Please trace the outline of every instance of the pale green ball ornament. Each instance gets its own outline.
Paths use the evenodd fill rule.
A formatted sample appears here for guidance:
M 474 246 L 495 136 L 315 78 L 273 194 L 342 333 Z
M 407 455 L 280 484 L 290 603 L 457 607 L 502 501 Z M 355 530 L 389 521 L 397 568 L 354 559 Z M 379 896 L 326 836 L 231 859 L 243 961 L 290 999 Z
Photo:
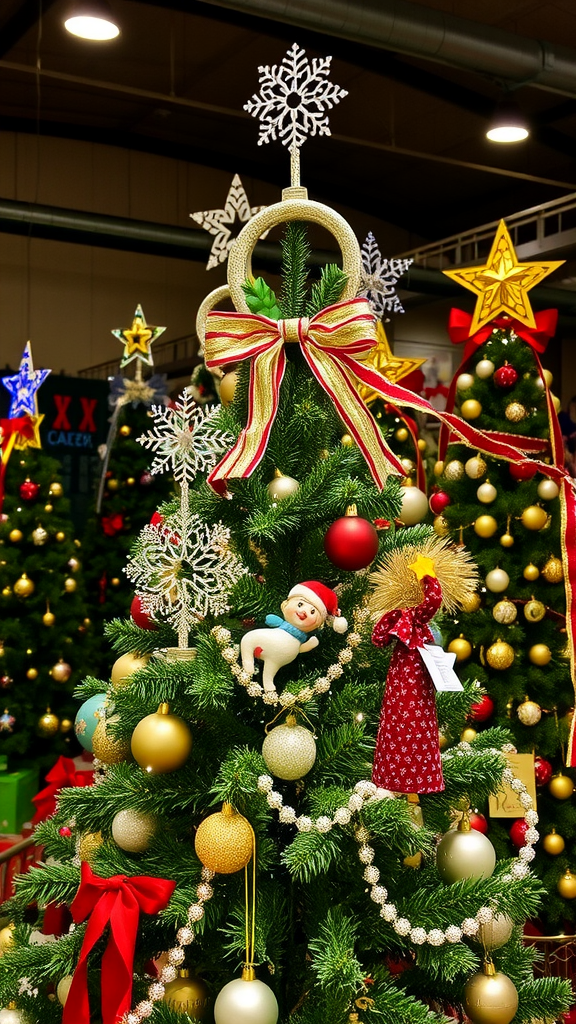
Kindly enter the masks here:
M 483 970 L 472 976 L 465 985 L 463 1003 L 466 1014 L 474 1024 L 510 1024 L 518 1009 L 518 993 L 511 979 L 496 969 L 490 960 L 486 960 L 483 966 Z
M 214 1005 L 214 1018 L 215 1024 L 277 1024 L 279 1012 L 278 1004 L 275 995 L 268 986 L 254 977 L 254 969 L 250 967 L 244 967 L 241 978 L 228 983 L 219 993 Z
M 56 991 L 57 998 L 61 1005 L 65 1006 L 73 980 L 73 975 L 65 975 L 58 983 Z
M 262 755 L 268 768 L 274 776 L 290 782 L 301 778 L 309 772 L 313 766 L 316 758 L 316 745 L 315 740 L 310 730 L 297 724 L 295 715 L 288 715 L 285 724 L 276 726 L 265 738 L 262 748 Z
M 481 945 L 488 951 L 500 948 L 510 939 L 514 928 L 514 923 L 508 914 L 504 913 L 494 915 L 491 921 L 480 924 L 477 934 L 473 941 Z
M 495 850 L 488 838 L 478 831 L 471 828 L 468 814 L 464 813 L 456 829 L 452 829 L 444 835 L 438 846 L 436 856 L 437 867 L 442 880 L 449 884 L 465 879 L 476 880 L 487 879 L 492 875 L 496 862 Z
M 139 853 L 146 851 L 156 828 L 156 822 L 152 815 L 130 808 L 118 811 L 112 822 L 112 836 L 117 845 L 126 852 Z

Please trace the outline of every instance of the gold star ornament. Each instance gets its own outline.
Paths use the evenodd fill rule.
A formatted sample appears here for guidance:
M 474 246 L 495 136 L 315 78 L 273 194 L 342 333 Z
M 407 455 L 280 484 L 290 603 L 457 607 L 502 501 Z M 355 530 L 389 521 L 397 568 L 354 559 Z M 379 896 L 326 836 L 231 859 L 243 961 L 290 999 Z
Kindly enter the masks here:
M 415 561 L 407 567 L 414 572 L 418 580 L 422 580 L 426 576 L 436 578 L 434 567 L 435 564 L 432 558 L 419 554 Z
M 502 219 L 499 225 L 487 262 L 484 266 L 445 271 L 444 274 L 478 296 L 470 330 L 470 337 L 500 314 L 506 314 L 531 328 L 537 327 L 527 293 L 566 261 L 519 262 L 506 224 Z
M 148 326 L 140 303 L 136 309 L 131 327 L 123 329 L 115 329 L 110 332 L 124 344 L 124 352 L 120 365 L 121 369 L 136 359 L 151 366 L 153 362 L 151 351 L 151 344 L 167 329 L 164 327 Z
M 422 365 L 427 360 L 423 358 L 404 358 L 393 356 L 382 322 L 378 321 L 376 327 L 377 340 L 376 344 L 369 353 L 363 364 L 376 370 L 393 383 L 397 383 Z M 360 385 L 358 389 L 365 404 L 369 406 L 381 396 L 366 385 Z

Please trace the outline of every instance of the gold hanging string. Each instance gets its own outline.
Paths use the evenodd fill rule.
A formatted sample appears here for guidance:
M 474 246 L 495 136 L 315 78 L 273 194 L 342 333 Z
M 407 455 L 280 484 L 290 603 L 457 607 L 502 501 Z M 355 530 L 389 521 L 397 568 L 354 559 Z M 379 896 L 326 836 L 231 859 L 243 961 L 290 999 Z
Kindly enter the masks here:
M 302 708 L 292 706 L 288 708 L 282 708 L 270 722 L 265 725 L 265 733 L 267 736 L 269 731 L 281 716 L 287 712 L 288 712 L 288 717 L 297 715 L 298 714 L 302 716 L 311 728 L 313 733 L 315 732 L 315 727 Z
M 255 976 L 254 966 L 255 946 L 256 906 L 256 840 L 254 829 L 250 825 L 252 834 L 252 884 L 250 892 L 249 875 L 249 863 L 245 867 L 245 940 L 246 956 L 242 976 L 244 980 L 254 980 Z

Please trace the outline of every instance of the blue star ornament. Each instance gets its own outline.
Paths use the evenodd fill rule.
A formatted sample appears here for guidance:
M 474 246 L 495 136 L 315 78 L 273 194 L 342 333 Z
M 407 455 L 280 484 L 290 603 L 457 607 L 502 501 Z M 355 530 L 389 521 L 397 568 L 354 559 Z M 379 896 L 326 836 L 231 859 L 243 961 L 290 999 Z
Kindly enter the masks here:
M 28 342 L 23 353 L 18 373 L 11 377 L 2 377 L 2 383 L 12 396 L 8 416 L 11 419 L 25 415 L 35 416 L 38 412 L 37 399 L 37 391 L 51 371 L 50 369 L 34 371 L 30 342 Z

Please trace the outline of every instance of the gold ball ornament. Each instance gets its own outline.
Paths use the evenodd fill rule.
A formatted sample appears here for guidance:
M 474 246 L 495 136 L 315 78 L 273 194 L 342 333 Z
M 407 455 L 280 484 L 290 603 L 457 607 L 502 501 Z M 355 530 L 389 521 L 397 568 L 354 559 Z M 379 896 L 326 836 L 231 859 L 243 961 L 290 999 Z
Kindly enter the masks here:
M 111 719 L 107 721 L 102 718 L 98 722 L 92 738 L 92 749 L 94 756 L 104 763 L 109 765 L 118 764 L 126 760 L 130 750 L 130 745 L 128 740 L 123 738 L 116 738 L 111 735 L 107 727 Z
M 156 819 L 151 815 L 131 808 L 127 808 L 118 812 L 114 817 L 112 823 L 112 836 L 116 844 L 125 851 L 133 853 L 141 853 L 147 850 L 156 828 Z
M 479 594 L 475 592 L 468 598 L 463 601 L 461 605 L 463 611 L 467 613 L 473 613 L 479 609 L 481 605 L 481 598 Z
M 510 583 L 510 579 L 508 575 L 505 571 L 498 567 L 487 574 L 485 581 L 487 588 L 494 593 L 500 593 L 508 589 Z
M 293 715 L 289 715 L 284 723 L 273 728 L 264 740 L 262 748 L 262 755 L 267 766 L 271 773 L 277 777 L 289 781 L 293 781 L 301 778 L 309 772 L 313 766 L 316 758 L 316 742 L 310 730 L 297 724 L 297 718 Z
M 422 452 L 425 452 L 427 448 L 427 443 L 425 439 L 423 438 L 419 438 L 417 442 L 418 449 Z
M 464 372 L 459 375 L 456 381 L 457 390 L 462 391 L 467 390 L 474 385 L 474 377 L 471 373 Z
M 542 841 L 542 845 L 545 852 L 552 856 L 556 856 L 562 853 L 565 848 L 565 841 L 563 837 L 557 833 L 553 827 L 550 832 L 543 837 Z
M 214 1004 L 214 1024 L 277 1024 L 279 1012 L 277 1000 L 269 986 L 255 978 L 254 968 L 243 968 L 242 977 L 229 982 L 219 993 Z
M 341 445 L 345 447 L 353 447 L 355 444 L 354 438 L 348 432 L 342 435 L 340 441 Z
M 548 515 L 545 510 L 538 505 L 532 505 L 523 510 L 521 517 L 521 521 L 526 528 L 533 531 L 539 531 L 545 526 L 548 520 Z
M 561 411 L 562 405 L 560 398 L 558 396 L 551 394 L 552 403 L 555 411 L 557 414 Z
M 65 539 L 65 533 L 62 531 L 58 531 L 55 535 L 55 537 L 56 541 L 60 543 L 64 541 Z
M 551 386 L 553 381 L 553 377 L 552 373 L 547 369 L 543 369 L 543 376 L 536 377 L 535 382 L 536 386 L 544 390 L 545 384 L 549 389 Z M 530 375 L 527 374 L 524 376 L 528 377 Z
M 61 658 L 50 670 L 50 674 L 54 680 L 60 683 L 66 683 L 72 674 L 72 667 Z
M 26 672 L 26 677 L 30 680 L 35 680 L 38 676 L 38 671 L 35 667 L 30 667 Z
M 480 485 L 477 490 L 477 497 L 480 502 L 484 504 L 492 503 L 497 498 L 497 490 L 488 480 L 486 482 Z
M 10 924 L 0 929 L 0 955 L 4 953 L 9 948 L 14 945 L 14 926 Z
M 9 540 L 13 543 L 20 543 L 23 538 L 23 534 L 21 530 L 15 528 L 15 529 L 11 530 L 9 534 Z
M 500 671 L 508 669 L 513 663 L 515 655 L 514 649 L 506 642 L 499 639 L 496 643 L 490 645 L 486 652 L 486 659 L 490 667 Z
M 486 473 L 487 465 L 484 459 L 479 454 L 467 460 L 465 464 L 465 472 L 468 477 L 472 479 L 479 479 Z
M 32 538 L 34 546 L 43 546 L 48 539 L 48 533 L 40 524 L 32 533 Z
M 78 846 L 78 855 L 82 861 L 91 863 L 99 850 L 103 843 L 103 837 L 101 831 L 90 833 L 84 833 L 80 838 Z
M 408 430 L 404 427 L 401 427 L 396 430 L 394 435 L 396 440 L 400 442 L 404 442 L 408 440 L 409 434 Z
M 119 481 L 115 478 L 111 478 L 106 482 L 106 486 L 108 490 L 114 492 L 118 490 L 120 485 L 119 486 Z
M 401 459 L 401 464 L 403 468 L 406 475 L 409 475 L 415 472 L 416 467 L 412 459 L 405 457 Z
M 443 537 L 448 535 L 450 531 L 450 528 L 447 520 L 443 515 L 439 515 L 434 518 L 433 523 L 433 527 L 434 531 L 438 536 Z
M 465 879 L 474 880 L 487 879 L 492 875 L 496 862 L 496 854 L 491 842 L 485 835 L 471 828 L 467 814 L 464 814 L 456 829 L 452 829 L 443 836 L 437 848 L 436 861 L 439 873 L 444 882 L 450 884 Z
M 160 774 L 177 770 L 186 762 L 192 748 L 192 735 L 186 722 L 178 716 L 171 714 L 168 703 L 161 703 L 157 712 L 147 716 L 138 723 L 132 735 L 131 744 L 132 754 L 139 765 L 148 773 Z
M 237 872 L 246 866 L 252 858 L 254 841 L 252 827 L 246 818 L 240 814 L 228 803 L 224 803 L 221 811 L 213 814 L 202 821 L 196 833 L 195 844 L 196 854 L 204 866 L 216 873 L 229 874 Z
M 444 461 L 439 460 L 435 462 L 434 469 L 434 476 L 441 476 L 444 471 Z
M 574 791 L 574 783 L 572 778 L 561 773 L 556 774 L 558 775 L 554 775 L 548 784 L 548 790 L 555 799 L 561 800 L 565 800 L 571 797 Z
M 500 542 L 501 546 L 505 548 L 511 548 L 514 544 L 514 538 L 508 531 L 500 537 Z
M 445 466 L 443 475 L 447 480 L 452 482 L 460 480 L 465 475 L 464 464 L 459 460 L 454 459 L 447 463 Z
M 451 641 L 447 648 L 448 652 L 456 654 L 456 662 L 462 662 L 468 659 L 472 653 L 472 646 L 466 638 L 461 634 L 460 636 Z
M 498 526 L 496 519 L 490 515 L 481 515 L 474 521 L 474 530 L 476 534 L 484 539 L 488 539 L 496 533 Z
M 523 575 L 526 580 L 530 582 L 534 582 L 538 578 L 540 574 L 540 570 L 533 563 L 529 563 L 523 570 Z
M 461 416 L 468 421 L 476 419 L 482 414 L 482 405 L 477 399 L 468 399 L 462 403 L 460 410 Z
M 447 748 L 449 744 L 449 740 L 447 736 L 439 730 L 438 737 L 438 744 L 441 751 Z
M 60 726 L 59 718 L 51 712 L 48 707 L 45 714 L 38 719 L 38 724 L 36 728 L 37 734 L 46 740 L 49 736 L 55 736 Z
M 15 594 L 19 597 L 26 598 L 32 595 L 35 589 L 35 585 L 33 581 L 29 579 L 24 572 L 21 577 L 15 582 L 13 589 Z
M 72 572 L 76 572 L 80 568 L 80 564 L 79 560 L 74 557 L 71 557 L 68 562 L 68 567 Z
M 514 923 L 508 914 L 504 913 L 494 915 L 490 921 L 480 925 L 477 933 L 474 942 L 483 946 L 484 949 L 488 951 L 499 948 L 505 944 L 510 938 L 514 929 Z
M 507 598 L 504 598 L 496 603 L 492 611 L 493 618 L 500 624 L 510 624 L 516 620 L 517 616 L 517 609 L 514 603 Z
M 280 501 L 296 493 L 300 487 L 299 481 L 290 476 L 282 474 L 279 470 L 276 470 L 274 478 L 267 486 L 268 493 L 272 501 Z
M 49 496 L 60 497 L 63 495 L 63 487 L 61 483 L 55 480 L 50 486 L 49 491 Z
M 557 883 L 557 890 L 564 899 L 569 899 L 571 900 L 576 898 L 576 876 L 568 867 Z
M 166 984 L 163 1000 L 171 1009 L 181 1014 L 186 1014 L 195 1021 L 202 1021 L 206 1019 L 212 1002 L 208 987 L 202 979 L 195 975 L 191 975 L 187 969 L 181 969 L 178 973 L 178 977 L 172 981 Z
M 113 587 L 119 587 L 121 582 L 119 578 L 115 577 L 114 577 L 112 578 L 111 578 L 110 582 Z
M 126 437 L 130 436 L 131 432 L 131 428 L 128 424 L 124 424 L 120 427 L 119 432 L 121 436 Z
M 559 487 L 554 481 L 548 478 L 545 478 L 538 484 L 537 491 L 539 497 L 543 500 L 548 501 L 553 500 L 559 496 Z
M 136 672 L 145 668 L 150 660 L 150 655 L 141 655 L 137 653 L 128 653 L 118 658 L 112 666 L 111 675 L 111 682 L 116 688 L 121 688 L 127 684 L 131 676 Z
M 2 589 L 2 596 L 6 598 L 7 597 L 11 596 L 12 592 L 11 587 L 7 586 Z
M 59 981 L 56 990 L 57 998 L 61 1005 L 65 1006 L 73 980 L 73 975 L 67 975 Z
M 528 411 L 524 405 L 518 402 L 510 402 L 505 409 L 505 416 L 509 422 L 516 423 L 520 422 L 528 416 Z
M 462 730 L 460 737 L 460 742 L 472 743 L 476 739 L 477 735 L 477 731 L 473 727 L 469 726 Z
M 561 559 L 554 556 L 551 556 L 542 569 L 542 574 L 548 583 L 559 583 L 564 577 L 563 567 Z
M 544 617 L 546 613 L 546 607 L 542 602 L 533 598 L 524 605 L 524 615 L 527 621 L 533 623 L 541 621 Z
M 227 407 L 233 402 L 238 378 L 237 372 L 233 370 L 225 374 L 219 384 L 220 398 L 223 406 Z
M 68 718 L 63 718 L 60 723 L 60 731 L 62 734 L 66 734 L 72 730 L 74 726 L 74 722 Z
M 528 655 L 531 662 L 536 665 L 542 667 L 548 664 L 552 657 L 551 651 L 547 645 L 542 643 L 540 643 L 532 646 L 529 650 Z
M 76 580 L 71 577 L 67 577 L 64 581 L 64 590 L 68 593 L 73 593 L 77 589 L 77 585 Z
M 475 372 L 480 379 L 488 379 L 494 373 L 495 365 L 491 360 L 484 358 L 478 362 L 475 368 Z
M 127 486 L 131 487 L 135 486 L 136 482 L 135 478 L 131 476 L 126 479 L 126 482 Z
M 48 610 L 42 617 L 42 621 L 45 626 L 49 627 L 53 626 L 56 618 L 54 614 Z
M 465 985 L 463 995 L 463 1008 L 473 1024 L 509 1024 L 515 1016 L 518 1008 L 518 993 L 515 986 L 508 976 L 496 970 L 491 961 L 486 961 L 483 970 L 472 976 Z
M 542 713 L 541 708 L 536 702 L 526 699 L 517 707 L 517 715 L 521 723 L 526 726 L 534 726 L 540 721 Z
M 401 497 L 402 503 L 399 518 L 404 524 L 410 526 L 421 522 L 428 512 L 428 500 L 425 493 L 415 486 L 402 488 Z
M 49 514 L 52 513 L 53 509 L 53 504 L 49 503 L 44 506 L 44 511 Z

